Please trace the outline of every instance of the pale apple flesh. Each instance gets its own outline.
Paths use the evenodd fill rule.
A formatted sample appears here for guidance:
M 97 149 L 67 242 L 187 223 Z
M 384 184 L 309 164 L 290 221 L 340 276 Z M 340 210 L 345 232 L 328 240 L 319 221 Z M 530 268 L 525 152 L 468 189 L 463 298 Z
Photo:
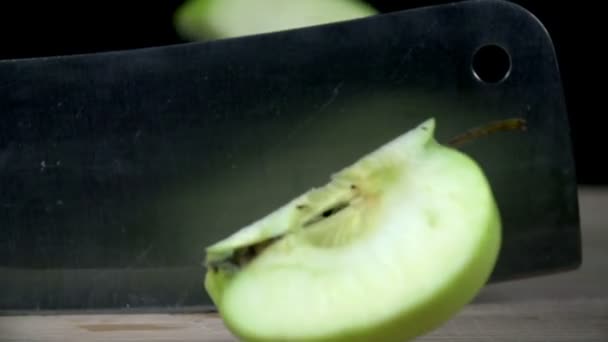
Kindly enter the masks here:
M 241 339 L 248 341 L 402 341 L 419 336 L 439 326 L 472 300 L 488 280 L 495 265 L 501 242 L 500 214 L 489 183 L 482 170 L 474 160 L 458 150 L 440 144 L 434 139 L 435 119 L 429 119 L 335 174 L 326 185 L 306 192 L 275 211 L 208 248 L 205 286 L 229 330 Z
M 302 1 L 280 0 L 187 0 L 176 11 L 174 19 L 178 33 L 183 37 L 188 39 L 203 40 L 235 37 L 280 31 L 362 18 L 377 14 L 377 10 L 364 1 L 358 0 L 308 0 Z

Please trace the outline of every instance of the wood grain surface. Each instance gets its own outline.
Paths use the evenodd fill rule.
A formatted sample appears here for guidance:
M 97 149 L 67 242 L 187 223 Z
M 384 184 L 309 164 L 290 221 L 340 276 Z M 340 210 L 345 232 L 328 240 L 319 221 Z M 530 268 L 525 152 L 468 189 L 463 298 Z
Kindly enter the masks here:
M 584 251 L 583 266 L 578 270 L 547 276 L 488 285 L 473 302 L 440 328 L 418 339 L 418 341 L 436 341 L 549 342 L 579 341 L 584 342 L 608 342 L 608 189 L 581 189 L 580 198 Z M 237 341 L 226 329 L 216 314 L 151 314 L 85 314 L 4 316 L 0 318 L 0 341 L 64 342 L 87 341 L 131 342 L 148 341 L 189 341 Z
M 458 315 L 438 329 L 417 340 L 424 341 L 482 341 L 505 342 L 509 341 L 544 342 L 579 341 L 590 342 L 608 342 L 608 299 L 572 299 L 564 301 L 539 301 L 495 304 L 495 303 L 474 304 L 467 307 Z M 94 341 L 119 341 L 123 342 L 146 341 L 154 342 L 163 341 L 193 342 L 198 341 L 238 341 L 226 330 L 220 318 L 212 314 L 186 314 L 182 315 L 154 314 L 139 314 L 137 315 L 84 315 L 8 317 L 0 318 L 3 335 L 2 341 L 63 341 L 67 342 Z

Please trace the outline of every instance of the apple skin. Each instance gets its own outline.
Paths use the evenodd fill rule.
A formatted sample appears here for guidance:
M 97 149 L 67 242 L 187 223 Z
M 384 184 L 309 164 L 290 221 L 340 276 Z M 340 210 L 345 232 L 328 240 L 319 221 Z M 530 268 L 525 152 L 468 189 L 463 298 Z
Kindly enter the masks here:
M 206 275 L 205 287 L 214 302 L 228 329 L 242 341 L 406 341 L 427 333 L 446 322 L 473 299 L 487 282 L 494 268 L 501 246 L 501 218 L 490 185 L 478 164 L 462 152 L 440 144 L 434 140 L 435 120 L 429 119 L 410 131 L 381 147 L 333 176 L 332 181 L 320 188 L 306 192 L 275 211 L 208 248 L 208 262 L 224 259 L 240 247 L 260 242 L 271 237 L 284 236 L 244 267 L 227 271 L 210 270 Z M 325 204 L 341 200 L 347 192 L 342 185 L 354 182 L 365 191 L 360 206 L 353 204 L 351 211 L 345 210 L 328 219 L 315 229 L 301 229 L 302 221 L 308 219 L 298 208 L 302 203 Z M 319 290 L 317 278 L 308 276 L 304 270 L 330 270 L 335 264 L 335 275 L 320 276 L 329 287 L 336 286 L 338 290 L 328 288 Z M 329 299 L 349 308 L 341 310 L 339 306 L 319 311 L 318 301 L 332 291 L 339 294 Z M 419 220 L 424 210 L 435 210 L 434 222 Z M 378 255 L 389 253 L 395 264 L 385 265 Z M 361 212 L 371 219 L 365 225 L 355 225 Z M 389 203 L 374 207 L 368 203 L 378 204 L 377 197 Z M 346 239 L 338 233 L 347 230 Z M 364 227 L 354 231 L 350 225 Z M 360 281 L 360 291 L 354 279 Z M 290 290 L 295 285 L 297 292 Z

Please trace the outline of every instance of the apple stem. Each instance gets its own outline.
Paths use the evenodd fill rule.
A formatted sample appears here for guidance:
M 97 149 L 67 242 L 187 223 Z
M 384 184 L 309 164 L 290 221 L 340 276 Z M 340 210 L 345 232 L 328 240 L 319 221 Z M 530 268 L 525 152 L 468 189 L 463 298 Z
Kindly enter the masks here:
M 508 119 L 491 122 L 487 124 L 473 128 L 463 133 L 456 136 L 449 141 L 448 144 L 454 147 L 459 147 L 466 143 L 491 134 L 501 131 L 511 131 L 516 130 L 525 131 L 527 128 L 525 119 L 519 118 L 511 118 Z

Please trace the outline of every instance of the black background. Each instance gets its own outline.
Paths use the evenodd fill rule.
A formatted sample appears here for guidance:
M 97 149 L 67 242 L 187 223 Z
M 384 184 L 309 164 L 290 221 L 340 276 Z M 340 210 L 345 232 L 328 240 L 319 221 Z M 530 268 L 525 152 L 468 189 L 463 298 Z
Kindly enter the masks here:
M 149 1 L 125 0 L 82 1 L 73 3 L 64 0 L 50 1 L 5 1 L 0 2 L 0 59 L 47 56 L 107 51 L 173 44 L 183 42 L 175 32 L 172 19 L 174 11 L 183 2 L 179 0 Z M 541 20 L 553 38 L 563 79 L 568 111 L 570 116 L 579 184 L 608 185 L 608 166 L 597 164 L 606 160 L 606 127 L 598 121 L 605 116 L 605 108 L 599 101 L 601 97 L 599 90 L 606 87 L 602 84 L 589 84 L 596 81 L 603 82 L 603 70 L 598 62 L 604 59 L 597 48 L 606 38 L 602 35 L 599 2 L 589 1 L 512 1 L 526 7 Z M 384 12 L 444 3 L 450 1 L 368 0 L 373 6 Z

